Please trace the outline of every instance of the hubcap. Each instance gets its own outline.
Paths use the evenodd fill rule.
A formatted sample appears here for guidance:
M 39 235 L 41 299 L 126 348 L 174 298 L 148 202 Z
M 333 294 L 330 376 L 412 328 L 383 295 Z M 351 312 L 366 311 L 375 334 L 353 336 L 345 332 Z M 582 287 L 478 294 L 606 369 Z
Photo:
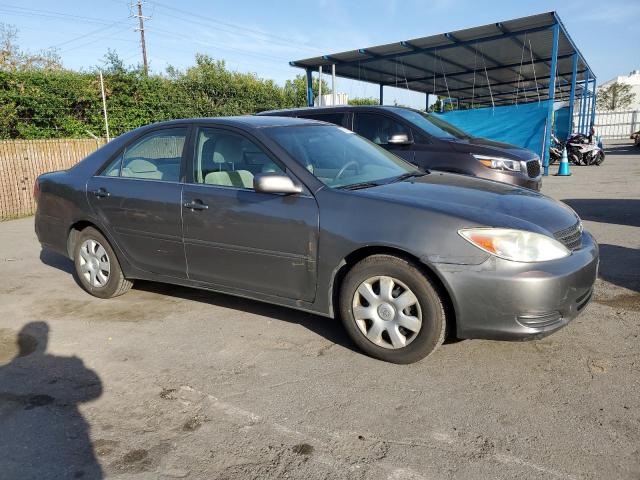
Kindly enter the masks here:
M 80 269 L 83 277 L 91 286 L 98 288 L 104 287 L 108 283 L 110 272 L 110 261 L 107 253 L 103 246 L 97 240 L 89 239 L 82 243 L 79 252 Z
M 405 347 L 414 340 L 422 326 L 422 312 L 416 295 L 402 282 L 392 277 L 386 276 L 376 276 L 368 279 L 361 283 L 354 294 L 352 306 L 353 315 L 359 330 L 373 343 L 384 348 L 395 349 Z

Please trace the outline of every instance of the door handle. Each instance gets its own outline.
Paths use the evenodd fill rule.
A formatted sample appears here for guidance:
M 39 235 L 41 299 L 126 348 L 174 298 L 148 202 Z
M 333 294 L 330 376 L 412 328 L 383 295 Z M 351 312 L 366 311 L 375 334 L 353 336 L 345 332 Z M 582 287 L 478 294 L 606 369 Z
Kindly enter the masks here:
M 182 205 L 186 208 L 193 210 L 197 210 L 199 211 L 206 210 L 209 208 L 207 204 L 202 203 L 202 201 L 198 200 L 194 200 L 190 202 L 186 202 Z
M 101 198 L 109 197 L 111 195 L 110 194 L 106 189 L 101 187 L 93 192 L 96 197 Z

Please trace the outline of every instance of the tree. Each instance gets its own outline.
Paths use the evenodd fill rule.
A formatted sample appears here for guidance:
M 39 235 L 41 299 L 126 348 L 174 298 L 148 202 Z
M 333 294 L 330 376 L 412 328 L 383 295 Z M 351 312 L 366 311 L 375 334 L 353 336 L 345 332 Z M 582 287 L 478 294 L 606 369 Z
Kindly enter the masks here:
M 284 87 L 284 94 L 291 107 L 302 107 L 307 105 L 307 81 L 305 75 L 299 74 L 292 80 L 287 80 Z M 315 99 L 319 92 L 319 82 L 317 78 L 314 78 L 312 82 L 313 95 Z M 332 91 L 325 80 L 322 80 L 322 90 L 323 94 L 327 94 L 332 93 Z
M 370 98 L 361 98 L 355 97 L 357 98 L 349 99 L 348 104 L 351 105 L 379 105 L 379 100 L 374 98 L 368 97 Z
M 623 110 L 629 107 L 634 101 L 636 94 L 632 92 L 632 86 L 624 83 L 616 82 L 605 87 L 601 87 L 598 91 L 597 102 L 597 106 L 598 110 L 612 111 L 619 110 Z
M 17 44 L 18 31 L 14 26 L 0 23 L 0 70 L 13 72 L 18 71 L 36 70 L 59 71 L 63 69 L 60 57 L 57 51 L 52 49 L 41 51 L 35 54 L 20 50 Z

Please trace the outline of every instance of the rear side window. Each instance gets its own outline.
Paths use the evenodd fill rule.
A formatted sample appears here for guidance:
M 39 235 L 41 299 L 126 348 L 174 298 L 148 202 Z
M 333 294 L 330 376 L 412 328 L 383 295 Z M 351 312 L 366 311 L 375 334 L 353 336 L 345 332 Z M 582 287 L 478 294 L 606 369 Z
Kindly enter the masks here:
M 131 144 L 101 172 L 100 176 L 108 176 L 134 178 L 163 181 L 178 182 L 180 178 L 180 171 L 182 155 L 187 134 L 187 127 L 159 130 L 149 133 Z
M 392 118 L 387 116 L 371 113 L 357 113 L 355 117 L 354 131 L 360 135 L 379 145 L 384 145 L 388 143 L 388 139 L 395 135 L 403 134 L 412 139 L 411 130 Z
M 345 113 L 303 113 L 298 115 L 299 118 L 303 118 L 315 120 L 322 121 L 334 124 L 340 126 L 344 126 L 344 121 Z

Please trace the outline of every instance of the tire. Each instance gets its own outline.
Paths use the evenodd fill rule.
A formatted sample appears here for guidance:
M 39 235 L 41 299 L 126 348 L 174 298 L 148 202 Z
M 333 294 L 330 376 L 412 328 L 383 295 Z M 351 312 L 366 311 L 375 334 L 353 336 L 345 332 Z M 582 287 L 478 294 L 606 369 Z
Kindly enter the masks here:
M 594 162 L 594 165 L 599 166 L 603 163 L 605 159 L 605 155 L 602 151 L 598 153 L 596 158 Z
M 124 294 L 132 287 L 133 283 L 125 278 L 115 253 L 106 238 L 98 231 L 90 226 L 79 232 L 74 248 L 74 262 L 78 279 L 83 289 L 92 295 L 101 298 L 112 298 Z
M 446 319 L 443 299 L 437 288 L 417 266 L 406 260 L 390 255 L 374 255 L 364 259 L 358 263 L 347 273 L 341 286 L 339 299 L 342 322 L 349 335 L 359 348 L 372 357 L 392 363 L 405 364 L 416 362 L 426 357 L 436 350 L 444 341 L 446 330 Z M 384 299 L 390 298 L 383 292 L 387 290 L 391 291 L 391 299 L 388 303 Z M 373 302 L 367 301 L 360 291 L 373 298 Z M 410 326 L 413 330 L 400 326 L 398 322 Z M 392 343 L 404 337 L 405 342 Z M 404 304 L 410 305 L 400 311 Z M 408 292 L 414 295 L 402 296 Z M 407 298 L 413 299 L 409 304 Z M 415 319 L 422 319 L 419 323 Z M 390 289 L 389 285 L 396 287 Z

